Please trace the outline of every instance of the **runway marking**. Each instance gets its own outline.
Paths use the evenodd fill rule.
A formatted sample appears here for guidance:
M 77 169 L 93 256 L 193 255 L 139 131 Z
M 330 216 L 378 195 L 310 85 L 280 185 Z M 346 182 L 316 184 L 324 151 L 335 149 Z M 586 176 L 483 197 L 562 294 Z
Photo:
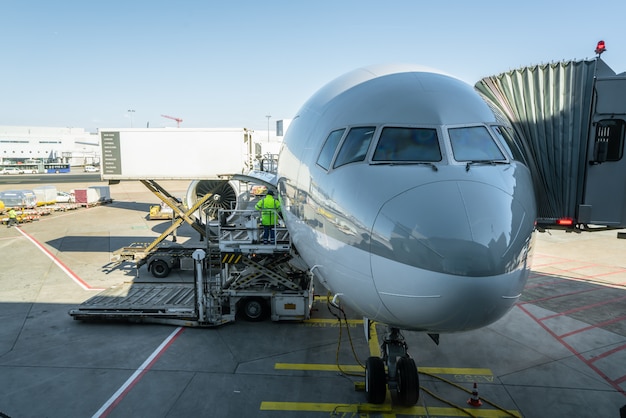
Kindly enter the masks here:
M 145 374 L 148 372 L 158 359 L 184 330 L 184 327 L 178 327 L 171 333 L 143 363 L 129 378 L 105 403 L 92 417 L 93 418 L 106 417 L 123 399 Z
M 44 246 L 36 240 L 31 236 L 22 230 L 22 228 L 18 227 L 17 230 L 49 258 L 69 277 L 78 285 L 85 290 L 92 291 L 101 291 L 105 289 L 101 288 L 93 288 L 87 283 L 83 280 L 75 273 L 64 264 L 56 257 Z

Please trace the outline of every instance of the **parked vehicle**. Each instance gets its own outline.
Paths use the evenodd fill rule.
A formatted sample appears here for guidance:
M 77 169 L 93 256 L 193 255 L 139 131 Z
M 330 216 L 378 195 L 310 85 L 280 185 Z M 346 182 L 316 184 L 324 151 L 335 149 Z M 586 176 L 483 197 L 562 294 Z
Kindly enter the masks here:
M 59 203 L 71 203 L 75 202 L 74 195 L 66 192 L 61 191 L 57 191 L 56 196 L 56 202 Z
M 22 174 L 23 172 L 17 168 L 13 167 L 7 167 L 9 168 L 5 168 L 0 171 L 1 174 L 6 174 L 10 175 L 15 174 Z
M 85 166 L 84 168 L 84 172 L 99 172 L 99 169 L 97 167 L 91 166 Z

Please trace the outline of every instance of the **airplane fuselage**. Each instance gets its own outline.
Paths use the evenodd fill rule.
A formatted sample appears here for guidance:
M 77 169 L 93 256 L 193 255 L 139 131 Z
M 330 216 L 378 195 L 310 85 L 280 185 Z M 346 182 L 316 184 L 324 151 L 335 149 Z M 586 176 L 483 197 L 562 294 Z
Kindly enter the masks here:
M 305 104 L 294 119 L 284 139 L 278 166 L 278 190 L 283 202 L 283 214 L 295 247 L 321 283 L 362 316 L 402 329 L 436 332 L 455 332 L 483 327 L 502 317 L 517 301 L 528 277 L 536 212 L 531 178 L 528 168 L 515 155 L 506 123 L 498 118 L 471 86 L 451 77 L 413 67 L 370 67 L 347 74 L 324 87 Z

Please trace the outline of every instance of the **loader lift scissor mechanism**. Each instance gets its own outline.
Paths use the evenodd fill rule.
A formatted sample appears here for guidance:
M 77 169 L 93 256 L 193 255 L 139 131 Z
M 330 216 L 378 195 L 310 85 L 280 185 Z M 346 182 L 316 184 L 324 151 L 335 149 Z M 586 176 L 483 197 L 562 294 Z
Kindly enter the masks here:
M 132 322 L 157 323 L 201 327 L 213 327 L 235 321 L 237 317 L 252 321 L 260 321 L 268 317 L 275 321 L 301 321 L 309 318 L 314 296 L 313 277 L 291 245 L 289 234 L 285 227 L 277 225 L 275 229 L 276 243 L 267 245 L 258 241 L 259 230 L 253 210 L 220 211 L 219 217 L 230 222 L 212 222 L 208 227 L 203 247 L 189 248 L 190 254 L 178 254 L 180 258 L 193 263 L 194 283 L 163 280 L 153 282 L 127 282 L 106 290 L 84 302 L 75 309 L 70 310 L 69 314 L 79 320 L 122 320 Z

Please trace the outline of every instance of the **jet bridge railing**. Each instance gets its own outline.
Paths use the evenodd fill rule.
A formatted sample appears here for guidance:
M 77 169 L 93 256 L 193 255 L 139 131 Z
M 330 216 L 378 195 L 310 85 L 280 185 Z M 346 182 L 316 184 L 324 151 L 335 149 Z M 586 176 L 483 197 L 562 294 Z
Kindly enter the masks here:
M 276 217 L 276 221 L 272 228 L 274 232 L 275 240 L 267 244 L 262 244 L 262 237 L 263 229 L 260 220 L 260 212 L 255 210 L 226 210 L 220 209 L 218 215 L 219 224 L 218 231 L 220 251 L 224 253 L 233 252 L 238 252 L 251 253 L 249 252 L 262 253 L 287 252 L 291 247 L 291 242 L 289 233 L 282 220 Z

